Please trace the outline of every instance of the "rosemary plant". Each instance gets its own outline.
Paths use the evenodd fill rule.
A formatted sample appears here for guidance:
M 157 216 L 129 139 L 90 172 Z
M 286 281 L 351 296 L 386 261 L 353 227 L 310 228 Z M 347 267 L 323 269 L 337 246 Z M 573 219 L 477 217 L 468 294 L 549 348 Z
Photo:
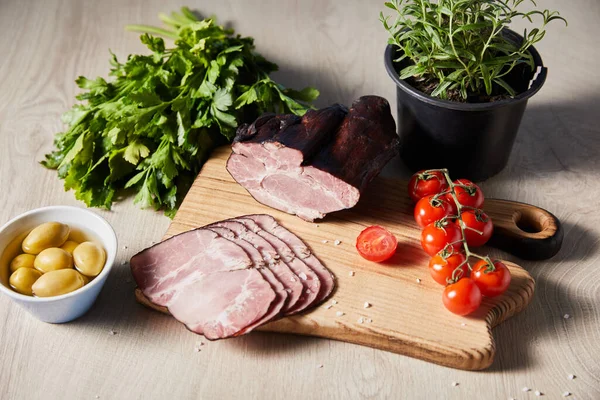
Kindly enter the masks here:
M 411 62 L 399 72 L 400 79 L 414 78 L 427 93 L 435 97 L 461 101 L 472 95 L 501 95 L 516 96 L 516 91 L 505 79 L 517 65 L 524 64 L 533 73 L 535 66 L 529 48 L 544 38 L 546 25 L 555 20 L 567 21 L 556 11 L 540 10 L 520 11 L 526 1 L 537 7 L 534 0 L 393 0 L 384 4 L 395 12 L 395 21 L 390 23 L 390 16 L 379 15 L 381 22 L 390 35 L 389 43 L 399 48 L 397 62 L 407 59 Z M 515 18 L 523 18 L 537 26 L 530 30 L 525 29 L 522 43 L 516 43 L 506 38 L 505 29 Z

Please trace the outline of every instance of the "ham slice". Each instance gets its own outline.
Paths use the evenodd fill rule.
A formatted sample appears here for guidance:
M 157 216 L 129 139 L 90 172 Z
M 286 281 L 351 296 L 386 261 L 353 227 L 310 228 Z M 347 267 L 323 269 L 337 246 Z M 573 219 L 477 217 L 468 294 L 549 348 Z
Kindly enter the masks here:
M 247 229 L 243 223 L 230 220 L 226 220 L 209 225 L 209 227 L 224 227 L 231 230 L 238 236 L 246 240 L 254 246 L 261 254 L 267 266 L 282 284 L 288 294 L 287 302 L 281 311 L 285 315 L 289 314 L 291 309 L 293 309 L 303 292 L 303 286 L 299 278 L 290 268 L 287 264 L 280 259 L 280 255 L 272 245 L 263 238 L 255 233 Z
M 250 230 L 263 238 L 276 249 L 281 258 L 299 278 L 303 286 L 303 291 L 301 296 L 296 305 L 287 312 L 287 315 L 302 312 L 313 304 L 319 293 L 321 284 L 319 279 L 315 272 L 304 263 L 301 259 L 297 258 L 290 247 L 286 243 L 276 236 L 260 228 L 253 220 L 246 218 L 237 218 L 232 221 L 241 222 Z
M 194 332 L 204 334 L 207 339 L 215 339 L 236 335 L 266 315 L 271 308 L 271 304 L 276 298 L 276 293 L 257 269 L 252 268 L 253 262 L 246 252 L 240 246 L 208 229 L 196 229 L 172 237 L 135 255 L 130 262 L 132 273 L 137 285 L 151 302 L 157 305 L 167 307 L 170 313 Z
M 309 221 L 324 217 L 327 213 L 353 207 L 369 183 L 398 152 L 399 140 L 396 133 L 396 127 L 387 100 L 377 96 L 364 96 L 357 100 L 349 111 L 343 106 L 338 104 L 318 110 L 309 110 L 304 116 L 265 114 L 249 125 L 245 124 L 238 128 L 232 149 L 232 153 L 227 163 L 227 169 L 234 179 L 247 190 L 259 202 Z
M 235 243 L 245 250 L 251 259 L 254 265 L 269 284 L 270 284 L 276 295 L 275 299 L 271 304 L 269 311 L 259 319 L 236 334 L 237 335 L 249 332 L 255 328 L 276 318 L 280 313 L 287 300 L 288 294 L 283 285 L 268 268 L 265 268 L 265 263 L 259 251 L 250 243 L 241 238 L 236 236 L 234 232 L 226 228 L 220 227 L 209 227 L 210 230 Z
M 320 290 L 314 301 L 316 305 L 326 299 L 332 292 L 335 286 L 335 280 L 333 275 L 318 259 L 311 251 L 305 243 L 297 236 L 282 226 L 278 224 L 276 220 L 272 216 L 265 214 L 249 215 L 244 217 L 244 219 L 250 219 L 263 230 L 279 238 L 289 246 L 293 253 L 315 272 L 319 279 L 321 284 Z

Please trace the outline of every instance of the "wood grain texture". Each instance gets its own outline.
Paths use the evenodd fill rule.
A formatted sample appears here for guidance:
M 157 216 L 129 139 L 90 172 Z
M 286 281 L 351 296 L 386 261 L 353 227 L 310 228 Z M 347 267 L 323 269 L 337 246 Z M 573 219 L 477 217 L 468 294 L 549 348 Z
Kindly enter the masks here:
M 427 267 L 427 258 L 420 247 L 420 232 L 412 217 L 413 205 L 406 190 L 407 183 L 401 180 L 380 178 L 373 182 L 353 209 L 334 213 L 315 223 L 306 222 L 296 217 L 260 204 L 229 175 L 225 165 L 231 151 L 228 145 L 215 150 L 196 179 L 168 230 L 165 238 L 222 220 L 233 218 L 246 214 L 269 214 L 276 218 L 279 223 L 299 236 L 336 277 L 337 287 L 330 300 L 306 313 L 281 319 L 261 327 L 262 331 L 316 336 L 359 344 L 410 356 L 450 367 L 469 370 L 480 370 L 489 367 L 493 361 L 496 347 L 490 328 L 524 309 L 533 296 L 534 282 L 529 273 L 514 263 L 507 263 L 512 275 L 511 285 L 504 295 L 493 299 L 486 299 L 480 310 L 468 317 L 458 317 L 446 311 L 440 301 L 443 288 L 431 279 Z M 390 260 L 380 264 L 364 260 L 357 254 L 354 244 L 359 233 L 370 225 L 385 226 L 399 239 L 398 251 Z M 507 202 L 499 202 L 499 208 L 491 198 L 485 205 L 487 213 L 498 215 L 496 222 L 503 226 L 514 224 L 513 213 L 507 212 Z M 135 297 L 145 305 L 153 307 L 137 289 Z M 364 302 L 371 303 L 370 307 L 364 309 Z M 368 320 L 360 324 L 359 317 Z M 164 313 L 164 307 L 155 307 Z M 507 215 L 501 220 L 500 212 Z
M 561 251 L 548 261 L 525 262 L 493 248 L 489 254 L 521 264 L 536 280 L 536 291 L 530 305 L 519 315 L 493 329 L 497 345 L 495 363 L 485 372 L 458 371 L 388 352 L 341 342 L 300 336 L 259 333 L 239 339 L 205 344 L 199 353 L 193 352 L 199 338 L 183 329 L 173 319 L 148 310 L 135 302 L 129 266 L 120 264 L 153 241 L 160 240 L 171 221 L 157 212 L 136 209 L 129 198 L 120 201 L 111 212 L 99 211 L 115 228 L 120 242 L 118 260 L 94 308 L 81 320 L 58 326 L 40 323 L 2 296 L 0 300 L 0 386 L 3 399 L 145 399 L 409 399 L 532 399 L 534 395 L 521 392 L 524 386 L 546 393 L 544 399 L 556 399 L 567 389 L 574 399 L 600 399 L 600 268 L 600 217 L 598 210 L 600 155 L 600 128 L 597 121 L 600 96 L 599 2 L 595 0 L 538 0 L 540 6 L 560 10 L 569 21 L 569 27 L 551 26 L 543 42 L 536 45 L 550 71 L 545 86 L 529 103 L 507 169 L 481 185 L 486 195 L 534 204 L 553 212 L 563 223 L 564 239 Z M 322 91 L 319 107 L 335 102 L 349 103 L 364 93 L 385 96 L 395 108 L 395 88 L 382 66 L 386 37 L 377 20 L 382 1 L 284 0 L 213 1 L 133 0 L 0 0 L 0 224 L 29 209 L 52 204 L 83 205 L 64 189 L 55 172 L 42 169 L 38 163 L 51 148 L 54 134 L 63 130 L 59 115 L 70 107 L 79 91 L 73 80 L 79 75 L 107 77 L 110 47 L 121 59 L 132 52 L 145 52 L 136 34 L 123 32 L 126 23 L 155 23 L 158 12 L 167 12 L 185 4 L 231 23 L 241 34 L 254 36 L 259 51 L 281 65 L 276 77 L 288 86 L 314 85 Z M 408 172 L 394 160 L 385 171 L 391 176 L 408 178 Z M 578 375 L 573 381 L 567 379 L 568 374 Z M 517 21 L 517 31 L 526 26 Z

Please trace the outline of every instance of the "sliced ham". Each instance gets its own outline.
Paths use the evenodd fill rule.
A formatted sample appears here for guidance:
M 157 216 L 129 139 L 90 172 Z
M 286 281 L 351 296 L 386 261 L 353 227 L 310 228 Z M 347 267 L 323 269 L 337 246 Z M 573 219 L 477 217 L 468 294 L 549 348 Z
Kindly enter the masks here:
M 282 226 L 278 224 L 276 220 L 272 216 L 265 214 L 260 214 L 256 215 L 248 215 L 243 218 L 250 219 L 263 230 L 279 238 L 289 246 L 293 253 L 311 268 L 319 278 L 321 285 L 320 290 L 315 300 L 315 305 L 326 299 L 332 292 L 335 286 L 335 280 L 333 275 L 318 259 L 311 251 L 305 243 L 297 236 Z
M 167 307 L 172 315 L 194 332 L 204 334 L 207 339 L 215 339 L 236 335 L 268 313 L 271 308 L 271 304 L 276 298 L 276 293 L 257 269 L 251 268 L 253 263 L 250 257 L 240 246 L 208 229 L 196 229 L 170 238 L 135 255 L 130 262 L 133 277 L 145 296 L 155 305 Z
M 232 221 L 241 222 L 250 230 L 263 238 L 276 249 L 280 256 L 282 261 L 287 264 L 300 279 L 303 289 L 302 295 L 294 307 L 286 313 L 291 314 L 302 312 L 313 304 L 319 293 L 321 284 L 319 279 L 315 272 L 310 268 L 300 259 L 296 257 L 293 251 L 286 243 L 276 236 L 260 228 L 253 220 L 245 218 L 237 218 Z
M 139 288 L 150 303 L 164 311 L 164 308 L 189 329 L 211 340 L 241 335 L 277 318 L 305 311 L 324 299 L 331 292 L 334 281 L 332 275 L 325 269 L 302 241 L 267 215 L 250 215 L 219 222 L 174 236 L 135 255 L 130 262 L 131 271 Z
M 287 264 L 280 259 L 280 255 L 272 245 L 263 238 L 250 230 L 242 223 L 231 220 L 225 220 L 209 225 L 209 227 L 224 227 L 234 232 L 235 234 L 251 243 L 261 254 L 266 263 L 267 268 L 269 268 L 285 288 L 288 293 L 288 297 L 286 303 L 281 311 L 285 315 L 289 314 L 299 300 L 303 292 L 304 288 L 299 278 L 290 268 Z
M 227 163 L 227 169 L 234 179 L 247 190 L 259 202 L 309 221 L 324 217 L 327 213 L 353 207 L 368 184 L 398 152 L 399 140 L 396 133 L 396 127 L 387 100 L 377 96 L 364 96 L 355 102 L 349 111 L 343 106 L 338 104 L 319 110 L 310 110 L 303 116 L 265 114 L 250 125 L 239 126 L 232 148 L 233 152 Z

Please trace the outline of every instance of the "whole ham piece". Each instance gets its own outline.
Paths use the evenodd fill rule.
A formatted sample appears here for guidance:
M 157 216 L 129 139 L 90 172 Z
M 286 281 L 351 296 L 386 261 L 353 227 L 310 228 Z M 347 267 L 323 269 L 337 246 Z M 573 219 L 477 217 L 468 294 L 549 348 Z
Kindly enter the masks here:
M 325 300 L 333 290 L 335 283 L 332 275 L 311 252 L 301 239 L 278 224 L 275 219 L 267 215 L 249 215 L 219 222 L 174 236 L 135 255 L 130 262 L 131 271 L 138 286 L 146 298 L 156 307 L 166 307 L 170 313 L 192 331 L 203 335 L 210 340 L 236 336 L 247 333 L 259 326 L 278 318 L 308 310 Z
M 364 96 L 354 102 L 349 111 L 343 106 L 338 104 L 318 110 L 310 110 L 304 116 L 265 114 L 250 125 L 246 124 L 239 126 L 232 148 L 233 152 L 227 163 L 227 169 L 234 179 L 239 183 L 259 202 L 310 221 L 324 217 L 327 213 L 353 207 L 358 201 L 361 194 L 372 180 L 397 153 L 399 141 L 388 101 L 378 96 Z

